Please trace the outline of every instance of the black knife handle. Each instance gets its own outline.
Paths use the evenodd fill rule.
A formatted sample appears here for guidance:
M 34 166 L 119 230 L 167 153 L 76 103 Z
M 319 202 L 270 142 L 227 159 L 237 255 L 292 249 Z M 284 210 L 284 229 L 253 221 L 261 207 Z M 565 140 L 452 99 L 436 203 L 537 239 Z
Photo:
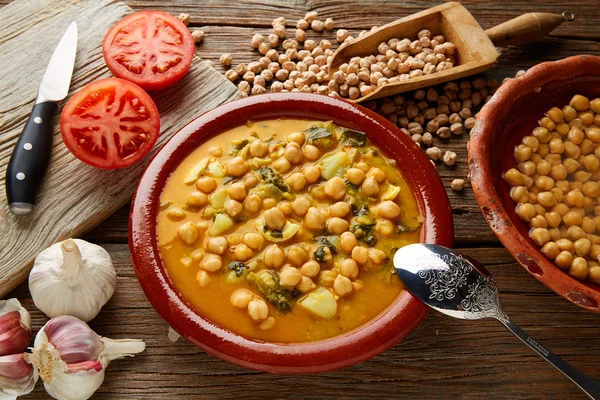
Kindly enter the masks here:
M 12 214 L 21 215 L 29 214 L 33 209 L 37 192 L 49 165 L 52 150 L 53 134 L 53 121 L 58 105 L 53 102 L 42 102 L 34 105 L 33 109 L 19 138 L 9 161 L 5 181 L 8 204 Z

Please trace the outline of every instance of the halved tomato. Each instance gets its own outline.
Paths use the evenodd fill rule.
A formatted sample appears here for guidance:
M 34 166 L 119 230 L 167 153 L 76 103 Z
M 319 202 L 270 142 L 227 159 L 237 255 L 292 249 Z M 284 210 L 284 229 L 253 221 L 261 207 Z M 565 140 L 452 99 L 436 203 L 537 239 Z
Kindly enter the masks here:
M 190 66 L 195 50 L 195 46 L 190 31 L 181 21 L 167 13 L 156 11 L 141 11 L 128 16 L 119 21 L 109 30 L 104 39 L 102 46 L 104 59 L 109 69 L 115 76 L 132 81 L 146 90 L 152 91 L 165 89 L 175 84 L 186 74 Z
M 76 157 L 88 164 L 103 169 L 116 169 L 130 166 L 144 157 L 154 145 L 160 133 L 160 119 L 157 107 L 152 99 L 144 90 L 134 83 L 118 78 L 107 78 L 95 81 L 83 88 L 70 98 L 64 107 L 60 120 L 61 135 L 66 146 Z

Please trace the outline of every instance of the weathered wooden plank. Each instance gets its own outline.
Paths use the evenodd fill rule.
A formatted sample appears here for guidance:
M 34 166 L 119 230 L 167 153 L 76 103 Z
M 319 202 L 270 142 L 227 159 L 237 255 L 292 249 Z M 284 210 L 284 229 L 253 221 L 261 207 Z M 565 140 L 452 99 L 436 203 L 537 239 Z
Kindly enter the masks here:
M 159 3 L 153 0 L 129 0 L 128 4 L 135 9 L 160 9 L 173 13 L 185 12 L 190 14 L 192 24 L 252 26 L 270 26 L 271 20 L 282 15 L 291 22 L 303 17 L 307 11 L 316 10 L 323 18 L 332 17 L 338 27 L 368 29 L 375 25 L 381 25 L 444 2 L 419 0 L 410 2 L 389 0 L 351 0 L 336 2 L 325 0 L 303 0 L 282 2 L 277 0 L 259 1 L 246 0 L 233 3 L 226 0 L 219 0 L 208 2 L 200 2 L 188 0 L 170 4 Z M 560 13 L 570 11 L 576 13 L 576 20 L 569 24 L 565 23 L 554 31 L 552 35 L 593 38 L 599 38 L 600 34 L 596 28 L 596 22 L 600 16 L 600 11 L 595 0 L 572 2 L 567 4 L 556 0 L 532 3 L 515 0 L 496 2 L 481 0 L 461 1 L 485 30 L 527 12 L 543 12 Z
M 167 325 L 154 311 L 144 296 L 133 272 L 126 245 L 104 245 L 113 258 L 119 278 L 115 295 L 91 324 L 99 334 L 115 338 L 143 338 L 148 344 L 146 352 L 132 359 L 115 361 L 109 368 L 105 382 L 95 397 L 99 399 L 130 398 L 162 399 L 167 398 L 302 398 L 307 399 L 334 398 L 397 398 L 397 392 L 406 398 L 425 399 L 585 399 L 583 395 L 565 378 L 494 321 L 459 321 L 432 312 L 411 335 L 388 351 L 366 362 L 339 371 L 309 376 L 276 376 L 243 369 L 215 359 L 182 339 L 173 344 L 167 338 Z M 600 343 L 596 340 L 599 315 L 584 311 L 552 293 L 513 261 L 509 253 L 501 248 L 476 248 L 463 251 L 487 266 L 498 282 L 505 311 L 537 340 L 594 378 L 600 379 L 597 363 L 600 353 Z M 33 307 L 27 288 L 24 284 L 8 296 L 19 298 L 32 313 L 34 330 L 38 330 L 47 319 Z M 24 399 L 48 398 L 39 383 L 36 392 Z
M 0 10 L 0 37 L 6 40 L 0 44 L 0 68 L 3 72 L 0 78 L 0 152 L 0 176 L 4 177 L 9 157 L 31 108 L 47 63 L 56 43 L 71 20 L 77 21 L 79 28 L 78 53 L 70 92 L 74 93 L 95 79 L 110 76 L 103 59 L 100 46 L 105 33 L 116 21 L 132 11 L 126 4 L 109 0 L 91 1 L 62 0 L 58 1 L 34 0 L 18 0 Z M 28 267 L 39 252 L 55 241 L 84 233 L 117 210 L 130 199 L 137 181 L 150 158 L 129 168 L 115 171 L 103 171 L 84 164 L 72 156 L 61 141 L 57 117 L 51 165 L 40 192 L 36 210 L 31 216 L 15 217 L 8 210 L 4 184 L 0 186 L 0 297 L 27 277 Z M 206 62 L 196 58 L 186 77 L 174 87 L 152 95 L 161 113 L 161 136 L 153 151 L 157 151 L 165 141 L 188 121 L 222 103 L 238 97 L 237 89 Z
M 171 2 L 152 0 L 127 0 L 127 4 L 135 10 L 158 9 L 175 14 L 185 12 L 191 14 L 191 25 L 249 26 L 262 27 L 269 26 L 274 18 L 282 16 L 295 24 L 296 20 L 303 17 L 306 12 L 312 10 L 318 11 L 321 16 L 334 18 L 337 27 L 361 29 L 368 29 L 375 25 L 381 25 L 444 2 L 420 0 L 408 2 L 395 0 L 350 0 L 335 2 L 324 0 L 301 0 L 284 2 L 276 0 L 261 1 L 245 0 L 232 3 L 227 0 L 215 0 L 208 2 L 201 2 L 190 0 Z M 595 39 L 600 38 L 600 33 L 597 28 L 597 22 L 600 17 L 600 9 L 596 0 L 582 0 L 568 3 L 558 0 L 552 0 L 533 3 L 516 0 L 497 2 L 482 0 L 470 0 L 462 2 L 485 30 L 527 12 L 542 12 L 561 13 L 566 10 L 576 14 L 576 20 L 570 23 L 565 23 L 553 32 L 552 36 Z M 11 0 L 0 0 L 0 5 L 8 4 Z

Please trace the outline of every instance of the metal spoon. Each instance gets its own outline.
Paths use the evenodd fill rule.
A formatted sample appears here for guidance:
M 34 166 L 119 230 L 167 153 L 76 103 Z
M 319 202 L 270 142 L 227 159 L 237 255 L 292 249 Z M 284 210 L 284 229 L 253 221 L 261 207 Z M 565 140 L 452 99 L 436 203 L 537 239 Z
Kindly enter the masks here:
M 433 309 L 456 318 L 472 320 L 487 318 L 494 318 L 501 322 L 505 327 L 542 357 L 574 382 L 592 399 L 600 400 L 600 383 L 590 378 L 539 344 L 514 323 L 504 312 L 501 307 L 498 294 L 498 288 L 492 276 L 478 263 L 456 251 L 442 246 L 430 244 L 412 244 L 402 248 L 395 253 L 393 260 L 396 272 L 406 287 L 413 295 Z

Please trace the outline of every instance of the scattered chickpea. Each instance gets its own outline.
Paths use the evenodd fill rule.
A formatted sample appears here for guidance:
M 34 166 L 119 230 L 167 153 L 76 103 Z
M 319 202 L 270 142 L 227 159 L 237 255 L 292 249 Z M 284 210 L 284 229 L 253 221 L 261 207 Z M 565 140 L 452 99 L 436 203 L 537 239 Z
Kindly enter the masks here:
M 194 43 L 196 44 L 200 44 L 203 41 L 205 33 L 201 30 L 194 30 L 190 32 Z
M 220 60 L 219 60 L 222 65 L 227 67 L 231 66 L 232 62 L 232 54 L 230 53 L 226 53 L 222 55 L 221 54 Z
M 178 17 L 179 20 L 186 26 L 188 26 L 190 22 L 190 15 L 186 13 L 180 13 Z
M 463 179 L 455 179 L 451 182 L 451 186 L 452 190 L 459 192 L 463 190 L 465 184 L 465 180 Z

